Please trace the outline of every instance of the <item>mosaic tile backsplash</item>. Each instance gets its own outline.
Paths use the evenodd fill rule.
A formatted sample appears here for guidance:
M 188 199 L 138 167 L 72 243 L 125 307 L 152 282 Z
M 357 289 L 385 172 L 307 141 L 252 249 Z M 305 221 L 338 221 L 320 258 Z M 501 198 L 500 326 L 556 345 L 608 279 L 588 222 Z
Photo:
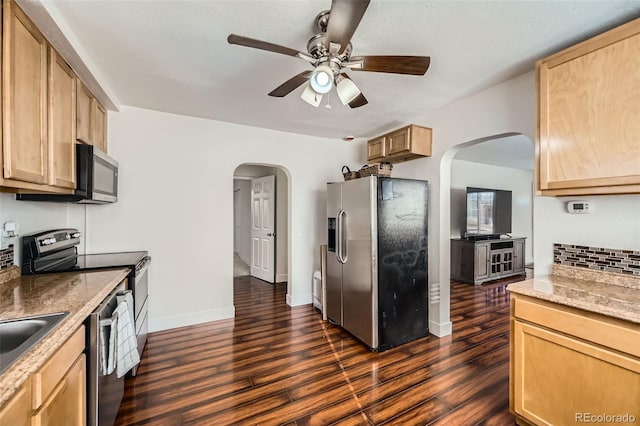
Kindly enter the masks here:
M 640 276 L 640 251 L 636 251 L 593 247 L 576 245 L 560 244 L 556 243 L 554 246 L 554 263 L 570 266 L 634 275 Z
M 14 264 L 14 249 L 13 245 L 9 245 L 8 248 L 0 250 L 0 269 L 8 268 Z

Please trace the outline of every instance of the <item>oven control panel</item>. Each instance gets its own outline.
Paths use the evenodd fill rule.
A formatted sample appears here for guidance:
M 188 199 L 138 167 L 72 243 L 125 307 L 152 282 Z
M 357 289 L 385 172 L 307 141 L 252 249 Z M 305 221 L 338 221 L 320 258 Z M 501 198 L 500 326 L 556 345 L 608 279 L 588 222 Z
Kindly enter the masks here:
M 23 239 L 23 248 L 26 252 L 27 257 L 36 258 L 43 254 L 52 252 L 77 245 L 80 243 L 81 234 L 77 229 L 69 228 L 67 229 L 62 229 L 52 230 L 24 236 Z

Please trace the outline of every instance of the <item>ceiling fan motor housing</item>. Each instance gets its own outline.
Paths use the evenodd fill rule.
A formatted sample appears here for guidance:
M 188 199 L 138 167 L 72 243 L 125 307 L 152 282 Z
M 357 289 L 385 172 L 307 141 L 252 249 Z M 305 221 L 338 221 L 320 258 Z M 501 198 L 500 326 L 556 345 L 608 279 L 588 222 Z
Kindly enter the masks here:
M 324 46 L 329 44 L 326 40 L 326 33 L 320 33 L 315 35 L 308 41 L 307 46 L 307 50 L 309 54 L 315 58 L 320 60 L 324 58 L 336 58 L 342 61 L 348 61 L 350 57 L 352 50 L 352 46 L 350 42 L 347 47 L 342 54 L 334 53 L 331 52 Z

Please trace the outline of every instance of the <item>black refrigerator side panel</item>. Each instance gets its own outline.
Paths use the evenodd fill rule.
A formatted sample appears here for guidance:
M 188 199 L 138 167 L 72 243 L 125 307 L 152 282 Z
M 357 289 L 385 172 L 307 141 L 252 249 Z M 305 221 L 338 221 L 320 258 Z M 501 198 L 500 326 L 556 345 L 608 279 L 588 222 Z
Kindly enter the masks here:
M 385 350 L 428 335 L 428 306 L 427 205 L 428 185 L 426 181 L 391 178 L 378 178 L 378 298 L 379 350 Z

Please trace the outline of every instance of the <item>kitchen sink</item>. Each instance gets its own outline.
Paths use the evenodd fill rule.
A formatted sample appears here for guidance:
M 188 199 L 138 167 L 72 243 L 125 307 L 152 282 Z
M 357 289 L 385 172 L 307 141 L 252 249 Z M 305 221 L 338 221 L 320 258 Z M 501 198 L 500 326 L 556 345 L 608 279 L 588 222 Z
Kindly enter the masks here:
M 69 312 L 58 313 L 0 321 L 0 375 L 23 354 L 50 332 L 53 328 L 69 314 Z

